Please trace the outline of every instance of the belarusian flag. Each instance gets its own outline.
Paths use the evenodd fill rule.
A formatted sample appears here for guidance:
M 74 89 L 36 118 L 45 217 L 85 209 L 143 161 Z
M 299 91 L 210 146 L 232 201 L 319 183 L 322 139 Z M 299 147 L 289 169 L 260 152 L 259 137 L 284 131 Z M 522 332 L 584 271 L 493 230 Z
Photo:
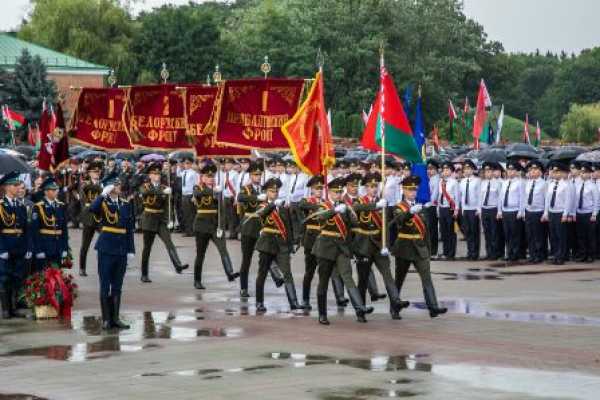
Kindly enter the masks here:
M 6 104 L 3 108 L 3 117 L 9 126 L 11 130 L 20 129 L 25 123 L 25 118 L 23 115 L 16 112 L 12 110 Z
M 449 129 L 448 140 L 451 143 L 453 140 L 454 126 L 454 122 L 457 118 L 457 114 L 451 99 L 449 99 L 448 102 L 449 125 Z
M 491 98 L 488 92 L 487 88 L 483 79 L 481 79 L 479 91 L 477 100 L 476 111 L 474 119 L 473 128 L 473 137 L 476 150 L 479 149 L 479 143 L 480 137 L 485 127 L 487 120 L 487 108 L 492 106 Z
M 539 121 L 537 121 L 536 132 L 535 147 L 537 147 L 540 145 L 541 141 L 541 129 Z
M 394 154 L 404 159 L 415 163 L 419 163 L 423 162 L 420 151 L 414 139 L 411 127 L 403 108 L 393 81 L 382 62 L 381 68 L 380 81 L 380 88 L 374 104 L 373 111 L 370 116 L 362 138 L 363 147 L 374 150 L 381 147 L 384 143 L 384 150 Z

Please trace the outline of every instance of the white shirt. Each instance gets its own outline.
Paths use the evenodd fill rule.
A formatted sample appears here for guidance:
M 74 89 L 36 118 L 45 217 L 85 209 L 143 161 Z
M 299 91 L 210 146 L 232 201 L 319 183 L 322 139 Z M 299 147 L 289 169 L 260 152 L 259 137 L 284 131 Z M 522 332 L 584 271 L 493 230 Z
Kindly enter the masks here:
M 522 178 L 515 178 L 511 179 L 508 179 L 503 182 L 498 201 L 498 213 L 507 212 L 518 212 L 518 216 L 524 216 L 525 196 L 525 184 Z
M 543 212 L 545 209 L 545 201 L 547 189 L 547 183 L 543 178 L 534 179 L 528 179 L 526 184 L 525 191 L 525 210 L 529 212 Z
M 242 188 L 247 185 L 250 184 L 250 174 L 245 170 L 241 170 L 238 174 L 235 185 L 237 195 L 238 194 L 239 194 Z
M 554 180 L 547 185 L 546 200 L 546 215 L 548 212 L 557 213 L 562 213 L 564 217 L 568 217 L 572 213 L 574 188 L 570 180 L 563 180 L 558 181 Z
M 493 178 L 489 180 L 482 180 L 480 184 L 480 196 L 481 208 L 486 209 L 493 209 L 498 207 L 499 196 L 501 189 L 503 181 L 500 179 Z M 485 201 L 487 196 L 487 202 Z
M 236 182 L 238 174 L 235 170 L 226 171 L 220 170 L 217 179 L 217 183 L 222 186 L 223 190 L 223 197 L 227 198 L 231 198 L 238 195 L 233 193 L 236 189 Z
M 402 200 L 402 195 L 400 185 L 402 179 L 397 176 L 391 175 L 386 177 L 385 186 L 383 192 L 383 198 L 387 200 L 387 204 L 391 206 L 395 205 Z
M 288 197 L 287 200 L 292 203 L 297 203 L 303 198 L 306 191 L 306 185 L 308 181 L 308 176 L 304 173 L 298 173 L 296 174 L 290 174 L 287 180 L 287 185 L 286 192 Z
M 480 205 L 480 201 L 479 197 L 480 193 L 480 178 L 471 176 L 470 177 L 466 177 L 459 183 L 460 199 L 461 210 L 475 210 L 479 211 Z
M 439 197 L 439 182 L 440 178 L 438 174 L 437 174 L 430 177 L 429 178 L 430 200 L 433 204 L 433 205 L 437 205 L 437 201 Z
M 574 207 L 577 214 L 585 214 L 590 213 L 594 216 L 598 214 L 599 200 L 600 195 L 596 186 L 593 181 L 589 180 L 585 181 L 580 179 L 575 185 Z
M 182 190 L 182 195 L 187 196 L 193 194 L 194 187 L 198 182 L 198 176 L 199 176 L 197 172 L 191 168 L 187 169 L 182 169 L 177 171 L 177 175 L 182 178 L 182 185 L 181 192 Z
M 441 178 L 439 183 L 438 202 L 438 206 L 444 208 L 450 208 L 450 200 L 452 200 L 456 208 L 460 205 L 460 198 L 459 185 L 457 180 L 451 177 L 449 178 Z M 445 198 L 443 188 L 444 183 L 445 181 L 446 193 L 450 199 Z

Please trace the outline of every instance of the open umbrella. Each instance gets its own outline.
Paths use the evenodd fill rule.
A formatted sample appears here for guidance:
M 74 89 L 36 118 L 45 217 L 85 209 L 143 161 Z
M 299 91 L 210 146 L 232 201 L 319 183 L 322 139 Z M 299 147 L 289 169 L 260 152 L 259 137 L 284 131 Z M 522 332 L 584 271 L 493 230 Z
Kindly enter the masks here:
M 15 150 L 24 155 L 29 159 L 33 158 L 35 152 L 35 148 L 33 146 L 29 145 L 19 145 L 15 147 Z
M 76 155 L 82 152 L 89 150 L 88 148 L 82 146 L 76 145 L 74 146 L 69 146 L 69 154 L 72 156 Z
M 594 163 L 600 162 L 600 150 L 593 150 L 595 151 L 586 152 L 581 154 L 576 157 L 576 160 L 580 161 L 591 162 L 596 162 Z
M 19 158 L 5 152 L 0 152 L 0 174 L 4 175 L 10 172 L 15 171 L 19 173 L 29 173 L 33 172 L 33 168 Z
M 112 154 L 112 156 L 111 157 L 117 160 L 123 160 L 128 159 L 126 160 L 134 161 L 136 158 L 134 154 L 130 152 L 119 152 Z
M 74 156 L 74 158 L 76 158 L 80 160 L 98 158 L 96 157 L 105 158 L 107 155 L 107 153 L 95 150 L 86 150 L 81 152 Z
M 477 159 L 481 162 L 485 162 L 498 163 L 507 161 L 506 151 L 501 148 L 490 148 L 483 150 L 479 154 Z
M 148 154 L 143 156 L 140 160 L 144 162 L 163 162 L 166 160 L 165 156 L 164 156 L 160 154 L 151 153 L 153 154 Z
M 551 160 L 565 161 L 569 162 L 577 157 L 581 154 L 585 152 L 585 149 L 580 147 L 574 146 L 565 146 L 551 152 L 550 153 L 548 158 Z
M 179 151 L 175 151 L 168 154 L 168 158 L 170 159 L 174 159 L 180 161 L 184 158 L 190 158 L 194 159 L 196 158 L 195 154 L 189 151 L 181 150 Z

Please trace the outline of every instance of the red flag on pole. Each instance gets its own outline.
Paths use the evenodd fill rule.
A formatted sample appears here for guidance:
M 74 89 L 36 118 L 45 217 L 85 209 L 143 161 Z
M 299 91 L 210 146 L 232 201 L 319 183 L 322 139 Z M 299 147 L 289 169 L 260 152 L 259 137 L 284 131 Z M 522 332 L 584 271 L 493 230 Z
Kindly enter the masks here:
M 474 145 L 475 149 L 479 149 L 479 139 L 482 132 L 485 126 L 487 118 L 487 113 L 486 108 L 491 107 L 492 103 L 487 88 L 483 79 L 482 79 L 480 83 L 479 91 L 477 101 L 476 112 L 474 120 L 473 129 L 473 133 Z
M 529 128 L 528 115 L 527 113 L 525 119 L 524 124 L 524 128 L 522 138 L 523 138 L 523 142 L 527 144 L 530 144 Z
M 68 159 L 68 140 L 65 129 L 64 120 L 60 104 L 57 104 L 57 113 L 47 107 L 45 101 L 44 103 L 39 125 L 41 143 L 40 150 L 37 157 L 38 163 L 38 168 L 48 171 L 52 171 L 62 162 Z

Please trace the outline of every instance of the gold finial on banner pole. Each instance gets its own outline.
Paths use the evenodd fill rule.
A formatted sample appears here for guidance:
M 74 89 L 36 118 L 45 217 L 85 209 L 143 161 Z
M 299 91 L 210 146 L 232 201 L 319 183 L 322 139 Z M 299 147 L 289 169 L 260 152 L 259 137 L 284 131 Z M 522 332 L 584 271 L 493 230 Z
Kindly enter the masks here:
M 263 71 L 264 77 L 266 80 L 268 77 L 268 75 L 271 71 L 271 65 L 269 61 L 269 57 L 267 56 L 264 57 L 264 62 L 261 64 L 260 69 L 262 73 Z
M 211 82 L 210 73 L 208 73 L 206 77 L 206 81 L 205 86 L 211 86 Z
M 215 66 L 215 70 L 212 77 L 213 77 L 213 81 L 214 81 L 216 85 L 219 85 L 221 83 L 222 79 L 222 74 L 221 74 L 219 65 L 218 64 Z
M 169 77 L 169 72 L 168 70 L 165 61 L 164 63 L 163 61 L 162 66 L 160 73 L 160 76 L 163 82 L 161 83 L 166 84 Z
M 320 71 L 322 71 L 324 64 L 324 59 L 325 61 L 324 55 L 321 49 L 321 47 L 319 47 L 317 52 L 316 61 L 317 66 Z
M 109 86 L 110 87 L 112 88 L 116 86 L 117 82 L 117 78 L 114 69 L 111 69 L 110 73 L 107 79 Z

